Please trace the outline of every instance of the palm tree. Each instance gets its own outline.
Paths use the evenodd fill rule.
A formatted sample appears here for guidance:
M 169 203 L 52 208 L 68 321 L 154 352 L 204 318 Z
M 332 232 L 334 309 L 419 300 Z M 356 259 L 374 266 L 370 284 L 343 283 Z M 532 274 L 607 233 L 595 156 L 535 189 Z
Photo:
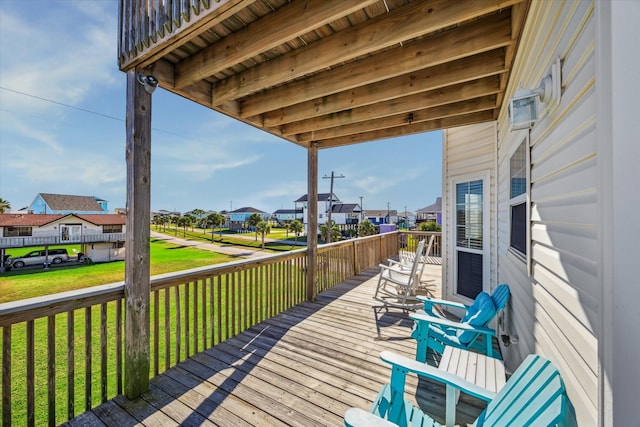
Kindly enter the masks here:
M 1 198 L 0 199 L 0 214 L 3 214 L 10 209 L 11 209 L 11 206 L 9 202 L 8 201 Z
M 259 222 L 263 221 L 262 217 L 257 213 L 253 213 L 247 220 L 248 225 L 254 227 L 256 227 Z M 257 242 L 257 230 L 256 233 L 255 239 Z
M 213 212 L 207 216 L 205 220 L 207 225 L 211 227 L 212 229 L 211 233 L 212 235 L 212 243 L 213 241 L 214 231 L 216 227 L 221 227 L 226 221 L 225 216 L 217 212 Z M 221 239 L 221 231 L 219 228 L 219 234 Z
M 296 247 L 297 245 L 297 241 L 298 237 L 302 232 L 304 228 L 303 224 L 298 220 L 293 220 L 288 224 L 288 228 L 294 233 L 295 237 Z
M 195 219 L 194 223 L 195 222 L 198 226 L 202 226 L 204 222 L 203 217 L 206 212 L 204 210 L 200 209 L 193 209 L 191 212 L 191 216 L 192 214 Z M 201 228 L 203 228 L 203 234 L 206 233 L 206 226 Z
M 339 240 L 341 236 L 341 233 L 339 228 L 335 221 L 332 220 L 327 223 L 321 224 L 320 227 L 321 236 L 325 242 L 329 241 L 328 238 L 328 234 L 330 231 L 330 241 L 335 242 Z
M 373 235 L 377 234 L 377 230 L 375 225 L 368 220 L 364 220 L 358 224 L 358 235 L 361 237 L 366 236 Z
M 191 230 L 193 233 L 194 229 L 193 230 L 194 226 L 198 222 L 198 218 L 192 213 L 190 213 L 183 216 L 189 219 L 189 225 L 191 226 Z
M 262 239 L 262 248 L 264 251 L 265 240 L 265 236 L 270 232 L 271 228 L 270 224 L 266 221 L 261 221 L 256 224 L 256 237 L 258 232 L 259 234 L 260 232 Z
M 193 223 L 192 222 L 190 216 L 183 216 L 179 218 L 178 219 L 176 225 L 182 227 L 183 229 L 183 237 L 187 236 L 186 235 L 186 228 Z

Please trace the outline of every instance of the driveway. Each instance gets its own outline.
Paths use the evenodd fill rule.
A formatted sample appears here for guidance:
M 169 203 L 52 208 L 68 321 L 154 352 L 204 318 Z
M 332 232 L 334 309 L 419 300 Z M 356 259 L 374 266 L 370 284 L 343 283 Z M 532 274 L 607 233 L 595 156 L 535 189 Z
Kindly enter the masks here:
M 270 252 L 263 252 L 258 250 L 254 250 L 242 247 L 228 246 L 224 246 L 208 243 L 188 240 L 177 237 L 164 234 L 153 231 L 151 231 L 150 237 L 154 239 L 168 241 L 177 245 L 193 247 L 201 249 L 229 255 L 241 258 L 257 258 L 267 256 L 271 254 Z

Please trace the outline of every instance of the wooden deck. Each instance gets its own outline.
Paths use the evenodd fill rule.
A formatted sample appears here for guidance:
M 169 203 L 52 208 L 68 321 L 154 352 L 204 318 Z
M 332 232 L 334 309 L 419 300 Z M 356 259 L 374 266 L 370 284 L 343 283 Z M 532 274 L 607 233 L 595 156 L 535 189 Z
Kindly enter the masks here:
M 120 427 L 137 425 L 152 426 L 188 426 L 293 425 L 316 426 L 341 425 L 344 412 L 351 406 L 369 409 L 380 388 L 389 378 L 389 367 L 379 359 L 379 352 L 387 350 L 413 357 L 416 344 L 409 336 L 413 324 L 401 310 L 375 308 L 376 302 L 372 297 L 377 281 L 377 270 L 368 270 L 363 274 L 346 281 L 319 295 L 317 302 L 301 304 L 183 362 L 152 380 L 150 391 L 134 401 L 119 396 L 75 418 L 64 425 L 71 426 L 103 425 Z M 440 422 L 444 420 L 444 388 L 431 382 L 409 378 L 408 397 L 417 394 L 416 401 Z M 458 406 L 458 422 L 471 422 L 482 409 L 482 403 L 464 395 Z M 433 280 L 435 297 L 440 295 L 441 265 L 428 265 L 424 273 Z

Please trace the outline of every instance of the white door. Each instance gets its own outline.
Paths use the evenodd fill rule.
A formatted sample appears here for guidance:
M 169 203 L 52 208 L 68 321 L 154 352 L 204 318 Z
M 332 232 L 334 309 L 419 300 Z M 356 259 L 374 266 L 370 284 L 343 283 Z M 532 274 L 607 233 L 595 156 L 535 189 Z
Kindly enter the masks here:
M 453 255 L 454 268 L 453 273 L 455 278 L 454 293 L 470 299 L 474 299 L 482 291 L 488 287 L 489 268 L 488 263 L 489 259 L 488 248 L 489 239 L 488 230 L 488 208 L 489 202 L 488 181 L 488 174 L 471 178 L 467 177 L 454 181 L 454 207 L 453 230 L 455 241 Z
M 82 225 L 61 225 L 60 228 L 61 237 L 61 241 L 68 242 L 81 242 L 82 234 Z

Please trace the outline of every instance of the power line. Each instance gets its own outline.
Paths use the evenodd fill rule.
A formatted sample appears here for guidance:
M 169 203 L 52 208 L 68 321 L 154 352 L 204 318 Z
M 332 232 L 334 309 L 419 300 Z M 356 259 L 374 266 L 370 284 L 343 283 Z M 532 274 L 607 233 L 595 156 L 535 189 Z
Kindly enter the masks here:
M 52 100 L 31 94 L 0 86 L 0 89 L 17 94 L 50 103 L 73 109 L 105 118 L 121 122 L 126 122 L 126 120 L 121 118 L 91 110 Z M 204 141 L 188 137 L 169 131 L 153 127 L 152 130 L 185 139 L 204 143 Z M 0 108 L 0 110 L 21 114 L 15 111 Z

